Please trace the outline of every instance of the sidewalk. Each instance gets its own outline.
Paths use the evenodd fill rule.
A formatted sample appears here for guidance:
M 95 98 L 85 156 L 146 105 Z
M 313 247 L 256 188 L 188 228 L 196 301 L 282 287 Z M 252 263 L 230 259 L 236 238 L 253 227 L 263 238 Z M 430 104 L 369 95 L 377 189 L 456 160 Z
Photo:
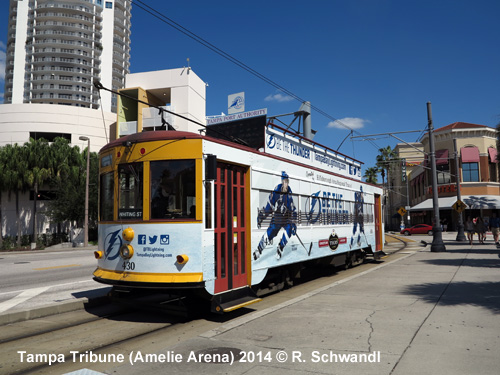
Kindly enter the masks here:
M 499 254 L 490 237 L 485 245 L 455 242 L 456 232 L 442 233 L 447 252 L 431 253 L 430 246 L 405 249 L 396 261 L 389 259 L 381 267 L 366 271 L 267 310 L 250 313 L 227 323 L 194 339 L 186 341 L 175 347 L 158 347 L 158 353 L 169 354 L 169 358 L 152 363 L 119 366 L 114 369 L 121 374 L 183 374 L 187 373 L 236 374 L 383 374 L 393 375 L 426 374 L 454 375 L 465 374 L 498 374 L 500 367 L 499 347 L 500 343 L 500 263 Z M 208 356 L 201 357 L 205 362 L 193 361 L 194 357 L 200 359 L 199 354 L 218 354 L 220 359 L 236 360 L 233 364 L 206 363 Z M 412 240 L 420 242 L 419 236 L 411 236 Z

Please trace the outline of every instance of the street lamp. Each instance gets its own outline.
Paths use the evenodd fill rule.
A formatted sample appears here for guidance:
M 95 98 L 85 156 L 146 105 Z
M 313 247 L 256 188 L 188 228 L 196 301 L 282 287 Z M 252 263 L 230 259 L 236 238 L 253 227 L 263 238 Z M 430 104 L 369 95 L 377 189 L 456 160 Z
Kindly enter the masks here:
M 85 208 L 84 229 L 84 246 L 87 247 L 88 245 L 88 221 L 89 199 L 89 183 L 90 161 L 90 138 L 85 136 L 80 136 L 79 139 L 83 141 L 87 141 L 88 142 L 87 151 L 87 158 L 86 177 L 86 181 L 85 204 Z

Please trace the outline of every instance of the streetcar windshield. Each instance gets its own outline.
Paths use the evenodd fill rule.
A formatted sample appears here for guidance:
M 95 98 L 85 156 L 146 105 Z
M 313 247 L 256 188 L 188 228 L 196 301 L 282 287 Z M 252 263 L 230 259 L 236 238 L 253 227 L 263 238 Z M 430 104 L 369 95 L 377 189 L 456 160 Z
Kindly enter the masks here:
M 151 189 L 151 219 L 166 219 L 195 218 L 195 160 L 164 160 L 162 161 L 155 161 L 150 163 Z
M 118 169 L 119 187 L 119 200 L 118 215 L 119 219 L 142 219 L 143 209 L 143 163 L 133 163 L 131 164 L 126 164 L 120 165 Z

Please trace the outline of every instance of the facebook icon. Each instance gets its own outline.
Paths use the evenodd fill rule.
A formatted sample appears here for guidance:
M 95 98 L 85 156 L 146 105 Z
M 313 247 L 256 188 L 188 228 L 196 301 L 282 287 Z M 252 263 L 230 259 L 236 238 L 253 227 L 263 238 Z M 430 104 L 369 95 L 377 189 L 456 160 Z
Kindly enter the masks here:
M 138 244 L 141 245 L 145 245 L 146 243 L 146 235 L 140 234 L 142 235 L 138 235 Z

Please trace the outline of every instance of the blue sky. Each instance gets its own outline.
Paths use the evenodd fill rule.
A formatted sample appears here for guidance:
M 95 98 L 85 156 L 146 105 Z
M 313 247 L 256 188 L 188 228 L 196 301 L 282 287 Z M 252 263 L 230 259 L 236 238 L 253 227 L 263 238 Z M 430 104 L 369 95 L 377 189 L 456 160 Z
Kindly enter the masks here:
M 423 130 L 427 125 L 426 102 L 432 102 L 434 128 L 438 128 L 454 122 L 468 122 L 495 127 L 500 121 L 500 30 L 498 26 L 500 0 L 312 0 L 308 1 L 282 0 L 267 1 L 255 0 L 246 2 L 193 0 L 187 1 L 142 0 L 142 1 L 248 66 L 347 125 L 354 127 L 361 135 L 409 130 Z M 300 103 L 135 6 L 132 10 L 132 45 L 131 72 L 168 69 L 186 66 L 188 57 L 195 73 L 207 83 L 207 116 L 227 112 L 227 95 L 243 91 L 246 95 L 246 110 L 267 108 L 269 116 L 297 111 Z M 340 151 L 365 163 L 364 168 L 373 166 L 379 147 L 394 146 L 399 142 L 387 136 L 373 142 L 347 139 Z M 349 131 L 316 112 L 312 112 L 313 129 L 317 130 L 316 141 L 336 150 Z M 0 53 L 5 52 L 8 2 L 3 2 L 0 23 Z M 417 141 L 419 133 L 398 136 L 409 142 Z

